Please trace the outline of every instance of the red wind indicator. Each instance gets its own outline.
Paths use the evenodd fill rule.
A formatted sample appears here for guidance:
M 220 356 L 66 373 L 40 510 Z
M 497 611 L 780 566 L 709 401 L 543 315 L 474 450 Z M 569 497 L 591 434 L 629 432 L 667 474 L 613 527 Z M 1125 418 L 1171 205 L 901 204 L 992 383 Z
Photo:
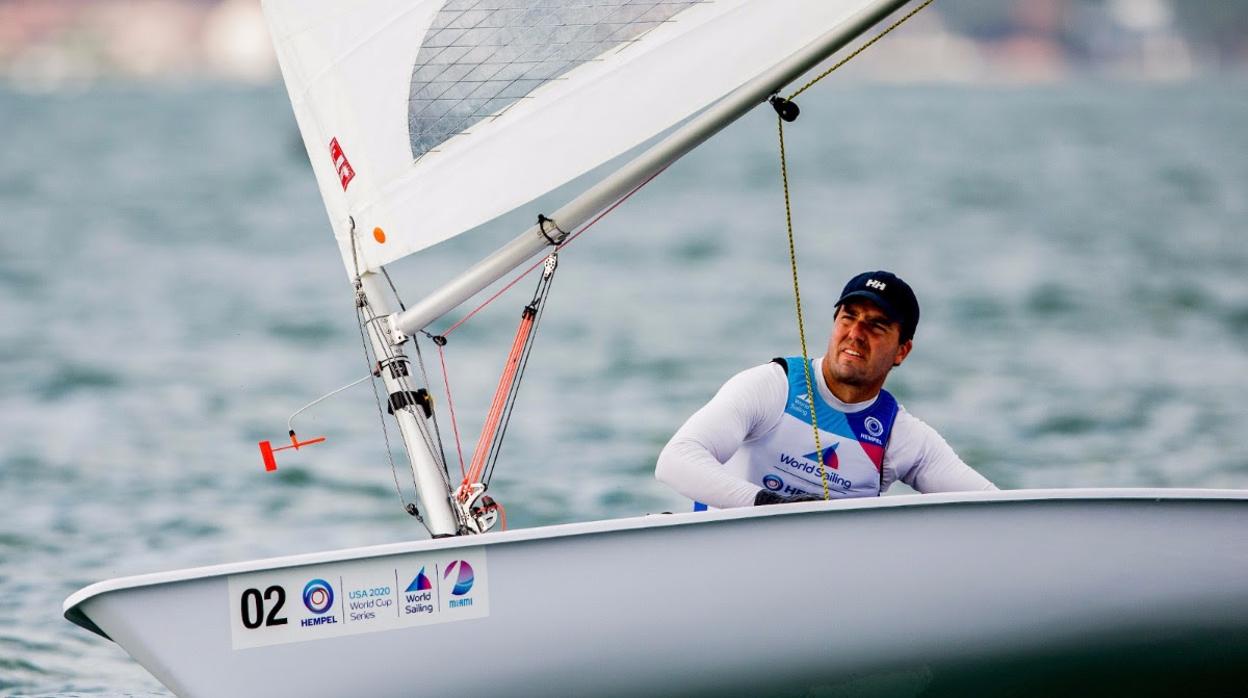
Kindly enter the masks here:
M 258 443 L 266 471 L 273 471 L 277 469 L 277 465 L 274 454 L 275 452 L 284 450 L 293 449 L 297 450 L 302 447 L 326 441 L 326 437 L 316 437 L 300 443 L 295 433 L 292 429 L 289 434 L 292 445 L 273 448 L 270 441 L 266 440 Z

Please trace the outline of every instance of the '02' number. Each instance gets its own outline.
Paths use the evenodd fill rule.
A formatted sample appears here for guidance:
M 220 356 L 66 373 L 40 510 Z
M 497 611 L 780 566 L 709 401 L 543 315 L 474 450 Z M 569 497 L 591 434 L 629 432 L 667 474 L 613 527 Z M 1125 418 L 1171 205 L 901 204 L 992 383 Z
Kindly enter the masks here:
M 242 593 L 241 602 L 241 617 L 243 625 L 248 629 L 256 629 L 263 625 L 268 626 L 287 625 L 287 618 L 277 616 L 285 602 L 285 589 L 277 584 L 265 589 L 262 596 L 260 590 L 253 588 L 248 588 Z M 265 601 L 274 601 L 273 605 L 265 617 Z

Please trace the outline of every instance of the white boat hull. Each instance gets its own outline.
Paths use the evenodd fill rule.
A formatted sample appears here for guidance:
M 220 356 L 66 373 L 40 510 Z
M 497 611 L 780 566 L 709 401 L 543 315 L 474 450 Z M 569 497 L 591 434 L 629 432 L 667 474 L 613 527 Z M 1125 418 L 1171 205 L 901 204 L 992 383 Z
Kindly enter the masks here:
M 906 694 L 1026 681 L 1039 693 L 1062 685 L 1064 671 L 1082 672 L 1076 686 L 1087 689 L 1097 674 L 1114 683 L 1124 677 L 1169 676 L 1187 686 L 1202 678 L 1225 682 L 1243 681 L 1248 658 L 1248 491 L 1168 490 L 1063 490 L 921 495 L 636 518 L 363 548 L 119 579 L 86 587 L 65 601 L 66 617 L 115 641 L 176 694 L 186 696 L 633 695 L 833 691 L 845 687 Z M 431 609 L 404 617 L 406 585 L 416 588 L 415 567 L 429 570 Z M 464 569 L 458 560 L 472 560 L 471 589 L 455 598 Z M 352 600 L 383 616 L 353 621 Z M 275 614 L 269 587 L 280 587 L 286 604 Z M 325 580 L 332 590 L 317 597 L 316 580 Z M 448 605 L 473 597 L 472 608 Z M 395 586 L 379 583 L 390 569 Z

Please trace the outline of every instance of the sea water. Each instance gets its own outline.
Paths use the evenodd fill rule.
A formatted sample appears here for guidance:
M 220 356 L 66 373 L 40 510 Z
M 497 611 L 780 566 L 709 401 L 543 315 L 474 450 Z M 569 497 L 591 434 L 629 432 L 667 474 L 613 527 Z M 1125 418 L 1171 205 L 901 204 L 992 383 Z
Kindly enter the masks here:
M 116 646 L 63 620 L 61 600 L 85 584 L 121 575 L 420 538 L 425 532 L 400 506 L 412 494 L 400 453 L 392 473 L 373 392 L 364 384 L 318 406 L 295 421 L 300 437 L 327 436 L 325 444 L 278 454 L 279 470 L 265 474 L 256 442 L 285 440 L 287 416 L 305 403 L 367 374 L 348 283 L 284 91 L 203 85 L 176 89 L 113 87 L 43 95 L 0 92 L 0 694 L 164 695 L 162 687 Z M 825 347 L 836 295 L 847 278 L 865 269 L 892 269 L 915 286 L 923 310 L 913 353 L 888 383 L 908 409 L 938 429 L 965 460 L 1002 487 L 1248 487 L 1248 91 L 1238 82 L 1168 85 L 1076 83 L 1043 87 L 824 85 L 802 97 L 802 117 L 787 131 L 805 328 L 812 354 Z M 764 107 L 663 174 L 564 252 L 491 489 L 513 528 L 684 509 L 690 504 L 652 479 L 654 459 L 669 435 L 735 371 L 799 351 L 773 115 Z M 453 333 L 445 351 L 462 450 L 469 457 L 516 325 L 536 282 L 529 277 Z M 413 301 L 556 207 L 569 190 L 391 268 L 403 299 Z M 455 474 L 460 463 L 436 349 L 426 342 L 421 351 L 439 405 L 441 435 Z

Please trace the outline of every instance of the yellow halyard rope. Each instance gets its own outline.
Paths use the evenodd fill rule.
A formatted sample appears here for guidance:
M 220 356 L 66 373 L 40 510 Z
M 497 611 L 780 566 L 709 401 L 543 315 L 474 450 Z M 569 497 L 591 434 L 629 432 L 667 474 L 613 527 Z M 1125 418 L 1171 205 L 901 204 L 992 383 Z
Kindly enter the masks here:
M 920 5 L 885 29 L 843 59 L 815 77 L 789 96 L 788 100 L 792 100 L 863 52 L 868 48 L 931 4 L 935 0 L 927 0 Z
M 804 330 L 804 321 L 801 302 L 793 228 L 791 203 L 784 133 L 784 120 L 778 113 L 777 118 L 779 139 L 780 161 L 784 195 L 786 223 L 797 319 L 806 385 L 816 449 L 815 454 L 819 464 L 824 500 L 831 499 L 817 420 L 814 383 L 811 373 L 811 367 Z M 788 97 L 786 101 L 791 101 L 844 65 L 935 1 L 927 0 L 885 29 L 847 56 L 805 84 Z
M 817 420 L 813 382 L 804 329 L 804 322 L 800 294 L 792 220 L 791 203 L 788 183 L 787 164 L 784 136 L 783 119 L 778 117 L 781 171 L 784 191 L 786 222 L 798 327 L 803 360 L 803 366 L 816 448 L 815 457 L 819 460 L 824 500 L 830 499 L 826 470 L 823 461 L 823 456 Z

